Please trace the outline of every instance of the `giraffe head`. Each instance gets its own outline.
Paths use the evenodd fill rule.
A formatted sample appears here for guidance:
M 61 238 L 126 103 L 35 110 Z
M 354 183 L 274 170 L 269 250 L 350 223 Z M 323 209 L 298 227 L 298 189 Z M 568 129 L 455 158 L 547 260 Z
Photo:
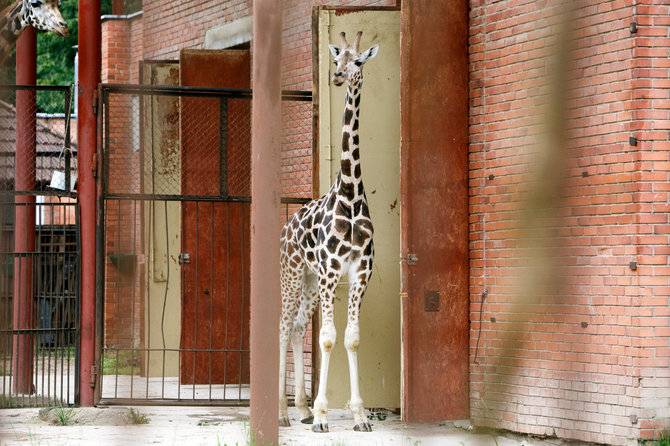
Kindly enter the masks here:
M 66 23 L 63 19 L 59 10 L 60 0 L 22 0 L 23 6 L 21 17 L 24 25 L 30 25 L 39 30 L 46 31 L 50 31 L 62 37 L 69 37 L 69 30 Z
M 359 30 L 352 45 L 347 44 L 344 31 L 340 33 L 341 41 L 341 49 L 333 45 L 329 45 L 330 51 L 334 57 L 334 61 L 336 68 L 331 81 L 337 86 L 342 85 L 345 81 L 352 86 L 357 86 L 362 80 L 362 68 L 365 63 L 375 57 L 379 49 L 379 45 L 375 45 L 363 52 L 359 52 L 359 45 L 362 32 Z

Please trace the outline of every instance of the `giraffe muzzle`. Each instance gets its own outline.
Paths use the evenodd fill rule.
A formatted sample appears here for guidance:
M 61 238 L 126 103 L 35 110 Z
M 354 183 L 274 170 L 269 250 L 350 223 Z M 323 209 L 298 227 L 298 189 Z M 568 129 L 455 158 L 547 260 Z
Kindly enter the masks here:
M 344 83 L 345 79 L 345 76 L 340 72 L 333 74 L 332 79 L 331 79 L 334 85 L 339 87 L 340 86 Z
M 70 35 L 70 31 L 65 21 L 59 23 L 54 25 L 51 30 L 57 35 L 61 37 L 67 37 Z

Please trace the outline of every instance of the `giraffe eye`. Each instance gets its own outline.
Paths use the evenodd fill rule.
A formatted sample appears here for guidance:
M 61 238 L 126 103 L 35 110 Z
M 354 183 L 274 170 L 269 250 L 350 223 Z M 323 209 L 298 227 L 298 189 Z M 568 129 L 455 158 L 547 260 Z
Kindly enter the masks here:
M 34 0 L 30 2 L 32 7 L 37 7 L 41 6 L 42 2 L 43 1 L 38 0 Z

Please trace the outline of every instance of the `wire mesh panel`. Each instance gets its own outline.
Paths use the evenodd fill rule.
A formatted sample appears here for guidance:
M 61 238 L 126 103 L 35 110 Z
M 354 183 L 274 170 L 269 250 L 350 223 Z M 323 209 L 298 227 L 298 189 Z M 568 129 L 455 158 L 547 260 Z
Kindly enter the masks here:
M 247 404 L 249 396 L 250 240 L 251 92 L 247 90 L 204 89 L 191 87 L 107 86 L 102 88 L 103 166 L 103 194 L 101 206 L 103 250 L 99 253 L 105 280 L 99 281 L 103 298 L 100 396 L 103 403 Z M 285 100 L 303 108 L 305 138 L 311 139 L 311 95 L 290 93 Z M 311 184 L 303 184 L 302 196 L 284 194 L 282 216 L 307 199 Z
M 0 86 L 0 407 L 15 407 L 60 405 L 74 405 L 77 397 L 77 352 L 79 285 L 79 231 L 76 197 L 76 141 L 70 141 L 69 113 L 71 92 L 69 87 L 40 87 Z M 53 114 L 41 113 L 41 106 L 59 104 L 61 113 Z

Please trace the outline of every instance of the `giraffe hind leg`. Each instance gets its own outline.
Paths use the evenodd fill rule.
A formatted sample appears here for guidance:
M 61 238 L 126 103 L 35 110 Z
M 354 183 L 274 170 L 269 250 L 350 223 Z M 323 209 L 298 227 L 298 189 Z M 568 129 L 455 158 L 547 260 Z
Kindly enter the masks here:
M 295 387 L 296 391 L 295 400 L 295 406 L 299 409 L 301 417 L 302 424 L 312 424 L 314 418 L 312 413 L 308 406 L 304 375 L 304 342 L 305 334 L 318 302 L 318 287 L 316 275 L 306 270 L 303 280 L 302 297 L 295 322 L 293 334 L 291 340 L 293 349 L 295 370 Z
M 302 281 L 302 276 L 301 271 L 289 271 L 282 261 L 281 276 L 282 309 L 280 322 L 279 345 L 280 349 L 279 380 L 279 426 L 290 426 L 290 421 L 288 415 L 288 403 L 286 395 L 286 374 L 287 352 L 289 343 L 294 332 L 294 323 L 297 317 L 298 307 L 298 303 L 300 296 L 300 284 Z

